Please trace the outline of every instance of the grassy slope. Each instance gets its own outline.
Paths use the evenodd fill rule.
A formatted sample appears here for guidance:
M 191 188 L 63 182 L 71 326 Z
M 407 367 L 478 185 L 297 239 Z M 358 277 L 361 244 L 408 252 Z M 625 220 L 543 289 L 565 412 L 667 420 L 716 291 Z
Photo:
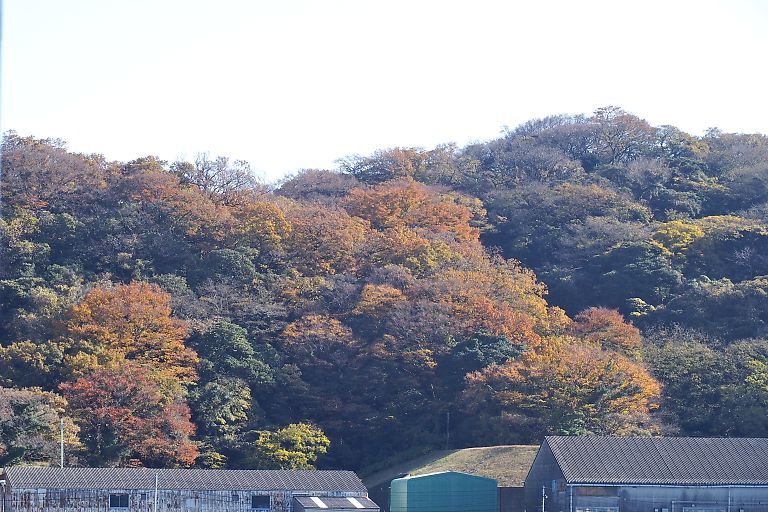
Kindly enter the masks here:
M 369 488 L 387 484 L 394 478 L 404 473 L 421 474 L 451 470 L 469 473 L 496 479 L 500 486 L 521 486 L 539 447 L 535 445 L 503 445 L 498 446 L 436 451 L 431 453 L 387 468 L 364 476 L 363 480 Z
M 410 472 L 414 474 L 422 474 L 450 470 L 463 472 L 496 479 L 499 485 L 504 487 L 515 486 L 522 486 L 526 476 L 535 456 L 538 446 L 517 445 L 471 448 L 458 450 Z
M 370 492 L 371 496 L 384 510 L 388 510 L 388 489 L 391 480 L 405 473 L 414 475 L 453 470 L 492 478 L 498 481 L 499 486 L 522 486 L 525 478 L 535 456 L 538 446 L 524 445 L 503 445 L 496 446 L 437 451 L 363 476 L 363 480 Z

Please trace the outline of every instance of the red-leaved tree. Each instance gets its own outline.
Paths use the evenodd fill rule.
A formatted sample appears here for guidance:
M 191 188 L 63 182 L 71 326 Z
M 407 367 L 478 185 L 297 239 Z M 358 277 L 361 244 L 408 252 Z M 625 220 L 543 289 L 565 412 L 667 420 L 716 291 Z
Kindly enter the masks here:
M 194 433 L 194 426 L 191 422 L 189 406 L 179 397 L 168 397 L 163 394 L 157 382 L 144 367 L 130 361 L 101 367 L 71 383 L 60 384 L 60 388 L 69 402 L 70 411 L 77 420 L 86 450 L 85 458 L 90 464 L 112 466 L 131 464 L 165 467 L 191 466 L 198 455 L 198 447 L 189 439 Z

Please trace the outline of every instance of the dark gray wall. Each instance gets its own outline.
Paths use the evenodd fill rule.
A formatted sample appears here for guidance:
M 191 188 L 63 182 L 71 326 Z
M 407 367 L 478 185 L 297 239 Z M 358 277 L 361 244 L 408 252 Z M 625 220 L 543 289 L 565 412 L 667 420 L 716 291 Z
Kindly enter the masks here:
M 546 494 L 545 505 L 545 512 L 561 510 L 563 497 L 559 491 L 563 488 L 565 481 L 559 466 L 556 462 L 553 454 L 546 441 L 540 446 L 524 485 L 524 511 L 529 512 L 542 512 L 541 500 L 542 488 L 543 486 Z
M 524 487 L 498 487 L 499 495 L 499 512 L 523 512 L 524 506 Z

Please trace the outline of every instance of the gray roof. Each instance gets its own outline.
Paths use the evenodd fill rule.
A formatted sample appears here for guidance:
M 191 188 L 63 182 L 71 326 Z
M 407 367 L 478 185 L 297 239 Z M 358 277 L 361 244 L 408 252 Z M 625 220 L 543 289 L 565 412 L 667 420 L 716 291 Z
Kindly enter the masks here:
M 379 509 L 378 505 L 370 499 L 362 497 L 354 498 L 363 508 L 357 507 L 349 498 L 343 497 L 321 497 L 313 499 L 311 497 L 301 496 L 293 499 L 300 503 L 305 510 L 326 510 L 315 501 L 320 500 L 329 510 L 344 510 L 365 512 L 378 511 Z
M 354 472 L 329 470 L 222 470 L 188 469 L 112 468 L 67 468 L 18 466 L 6 468 L 5 473 L 10 485 L 15 488 L 71 488 L 94 489 L 155 489 L 155 474 L 158 474 L 159 489 L 180 490 L 274 490 L 367 492 L 366 488 Z
M 697 485 L 768 485 L 768 439 L 756 438 L 601 437 L 595 436 L 577 437 L 553 436 L 545 439 L 563 473 L 569 483 Z

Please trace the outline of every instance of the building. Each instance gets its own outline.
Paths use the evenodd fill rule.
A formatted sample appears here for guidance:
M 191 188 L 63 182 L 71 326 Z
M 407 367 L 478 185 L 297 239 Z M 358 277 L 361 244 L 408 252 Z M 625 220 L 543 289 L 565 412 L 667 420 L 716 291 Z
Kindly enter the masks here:
M 524 512 L 523 504 L 524 498 L 524 491 L 523 487 L 500 487 L 498 489 L 498 512 Z
M 124 468 L 77 468 L 9 467 L 0 474 L 3 498 L 1 512 L 305 512 L 313 507 L 302 504 L 305 498 L 324 512 L 351 510 L 363 512 L 378 512 L 378 507 L 367 498 L 367 489 L 352 471 L 227 470 Z
M 768 512 L 768 439 L 682 438 L 547 437 L 540 447 L 525 482 L 525 511 L 530 512 Z
M 368 498 L 360 497 L 346 497 L 342 498 L 338 497 L 329 497 L 302 496 L 294 498 L 294 503 L 293 512 L 379 512 L 379 508 L 373 501 Z
M 453 471 L 446 471 L 422 475 L 408 476 L 392 480 L 391 485 L 390 512 L 498 512 L 498 499 L 497 480 Z

